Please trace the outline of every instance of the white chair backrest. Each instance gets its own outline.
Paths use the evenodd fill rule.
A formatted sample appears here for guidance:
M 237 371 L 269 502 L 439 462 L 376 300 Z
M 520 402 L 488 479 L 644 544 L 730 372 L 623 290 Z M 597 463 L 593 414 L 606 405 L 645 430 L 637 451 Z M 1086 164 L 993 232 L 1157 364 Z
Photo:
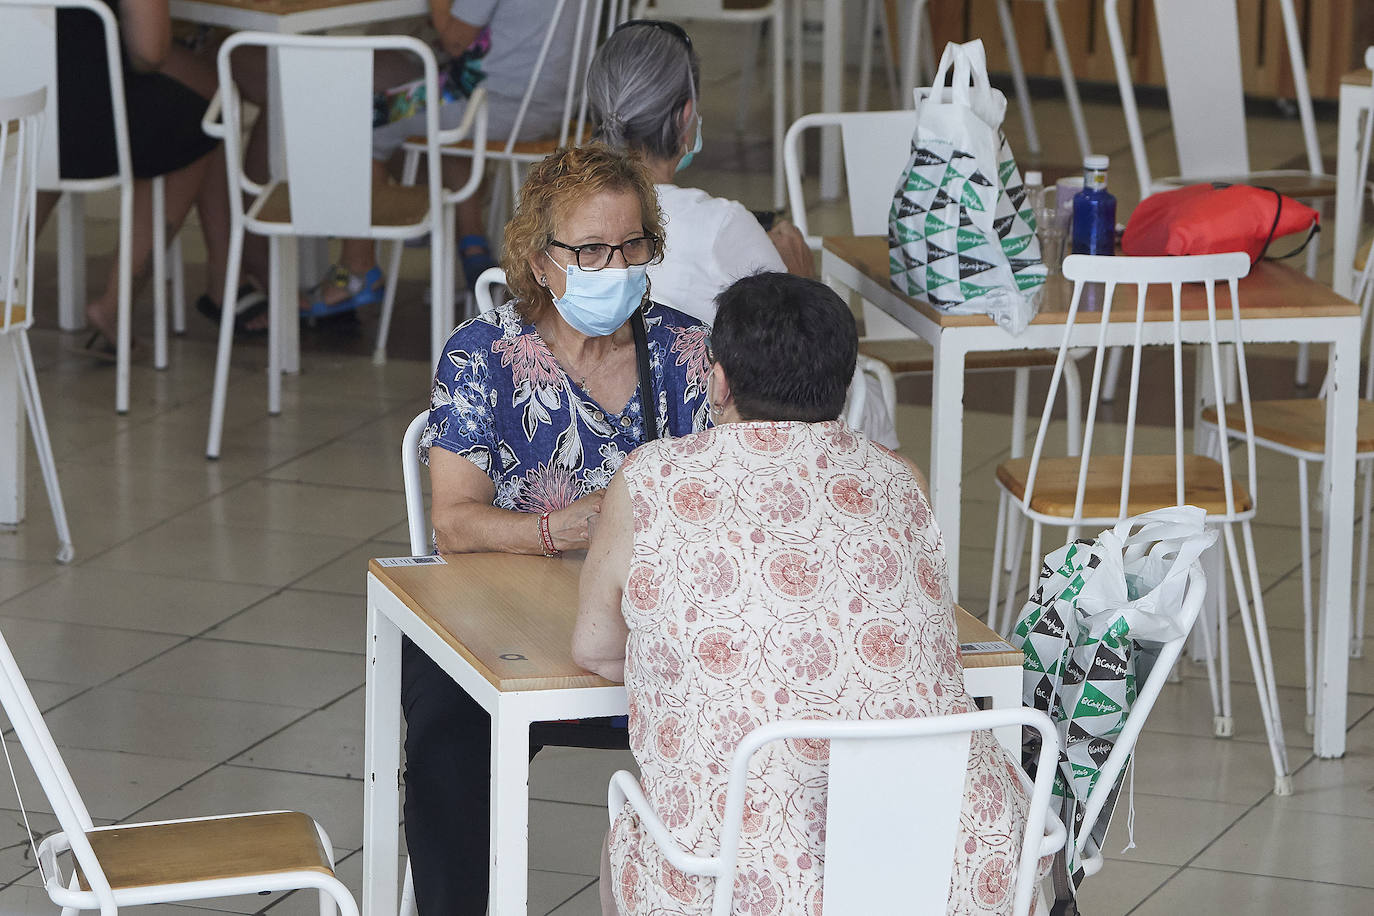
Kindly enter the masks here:
M 1236 0 L 1154 0 L 1154 12 L 1164 69 L 1180 177 L 1201 179 L 1245 174 L 1250 171 L 1245 122 L 1240 33 Z M 1291 0 L 1278 0 L 1310 173 L 1319 174 L 1323 169 L 1297 17 Z M 1133 104 L 1126 107 L 1127 118 L 1137 121 L 1130 129 L 1132 152 L 1144 196 L 1153 187 L 1137 111 Z M 1105 0 L 1109 31 L 1120 29 L 1119 0 Z M 1119 82 L 1129 87 L 1129 61 L 1117 59 L 1115 65 Z M 1124 42 L 1112 41 L 1114 58 L 1126 52 Z
M 71 850 L 91 890 L 96 894 L 104 912 L 115 913 L 113 893 L 86 836 L 93 823 L 4 637 L 0 633 L 0 702 L 70 845 Z M 55 856 L 46 856 L 38 862 L 45 886 L 51 891 L 55 885 L 60 891 L 62 880 Z M 10 750 L 5 749 L 8 764 Z
M 38 180 L 40 189 L 57 189 L 60 181 L 57 107 L 60 103 L 57 90 L 56 9 L 85 10 L 98 17 L 103 25 L 116 151 L 117 175 L 129 182 L 133 178 L 125 109 L 118 22 L 110 6 L 100 0 L 0 0 L 0 85 L 6 93 L 26 92 L 44 86 L 47 90 L 48 109 L 42 123 L 43 139 L 38 166 Z M 92 190 L 110 183 L 93 180 L 86 182 L 68 182 L 70 187 Z
M 420 459 L 420 441 L 428 422 L 429 411 L 425 410 L 418 414 L 408 425 L 401 444 L 401 458 L 411 556 L 422 556 L 431 553 L 431 530 L 427 518 L 422 481 L 423 464 Z
M 803 191 L 800 164 L 800 146 L 802 133 L 809 129 L 836 126 L 840 127 L 853 235 L 887 235 L 889 209 L 910 153 L 916 118 L 914 110 L 810 114 L 791 124 L 784 141 L 784 163 L 792 220 L 813 248 L 820 248 L 821 238 L 810 234 Z
M 506 284 L 506 276 L 504 270 L 499 267 L 492 267 L 484 271 L 478 278 L 474 287 L 474 297 L 479 314 L 492 310 L 496 305 L 492 286 Z
M 1024 916 L 1030 909 L 1039 857 L 1057 852 L 1065 840 L 1062 824 L 1048 831 L 1050 793 L 1060 744 L 1053 724 L 1043 712 L 1024 707 L 912 719 L 847 721 L 795 720 L 770 723 L 751 731 L 737 746 L 729 773 L 718 854 L 711 858 L 683 853 L 658 819 L 641 816 L 641 822 L 674 866 L 687 873 L 715 876 L 712 916 L 731 914 L 750 759 L 764 745 L 787 739 L 829 743 L 825 834 L 826 856 L 823 889 L 826 913 L 943 913 L 947 908 L 960 813 L 964 800 L 971 732 L 1013 725 L 1029 726 L 1040 733 L 1042 741 L 1017 871 L 1013 915 Z M 641 813 L 647 804 L 634 777 L 622 770 L 613 777 L 608 795 L 612 819 L 629 799 Z
M 778 0 L 759 4 L 755 6 L 741 7 L 736 4 L 727 4 L 727 0 L 639 0 L 634 5 L 634 18 L 685 19 L 699 18 L 717 20 L 756 21 L 771 15 L 771 9 Z
M 437 66 L 430 46 L 412 37 L 400 35 L 340 37 L 237 32 L 222 44 L 218 57 L 220 94 L 206 117 L 208 130 L 222 105 L 224 124 L 212 131 L 223 136 L 236 187 L 258 197 L 265 191 L 244 173 L 242 147 L 243 125 L 241 98 L 232 77 L 231 54 L 236 47 L 261 47 L 278 55 L 285 144 L 285 173 L 290 199 L 291 223 L 260 225 L 250 217 L 249 222 L 255 229 L 318 236 L 373 236 L 372 195 L 361 191 L 372 186 L 373 54 L 381 49 L 409 52 L 421 61 L 426 98 L 438 98 Z M 439 106 L 426 106 L 427 175 L 431 215 L 439 212 L 442 187 L 439 171 Z M 233 207 L 242 207 L 242 194 L 230 194 Z
M 1156 662 L 1138 689 L 1136 700 L 1127 715 L 1115 744 L 1102 765 L 1096 783 L 1086 799 L 1080 800 L 1084 816 L 1074 840 L 1078 860 L 1086 875 L 1094 874 L 1101 869 L 1103 862 L 1101 850 L 1092 848 L 1090 836 L 1124 769 L 1134 751 L 1136 743 L 1152 708 L 1182 650 L 1201 609 L 1206 590 L 1206 578 L 1199 563 L 1195 562 L 1190 569 L 1181 609 L 1175 617 L 1180 626 L 1181 635 L 1161 645 Z
M 509 136 L 506 140 L 503 152 L 507 158 L 515 155 L 514 147 L 518 142 L 539 139 L 542 132 L 526 130 L 524 124 L 546 66 L 557 65 L 566 52 L 568 64 L 562 83 L 565 89 L 563 109 L 557 136 L 559 147 L 576 142 L 572 125 L 572 110 L 575 99 L 581 98 L 575 130 L 577 137 L 584 137 L 587 120 L 587 103 L 584 90 L 585 78 L 600 30 L 605 4 L 588 0 L 548 0 L 555 8 L 544 35 Z M 571 37 L 571 43 L 566 47 L 560 45 Z M 590 7 L 591 21 L 587 21 Z
M 1195 410 L 1184 402 L 1182 321 L 1206 318 L 1210 333 L 1197 357 L 1210 356 L 1211 377 L 1198 382 L 1216 406 L 1220 428 L 1227 429 L 1225 396 L 1231 367 L 1235 368 L 1241 400 L 1250 499 L 1257 500 L 1254 431 L 1240 321 L 1238 281 L 1250 271 L 1250 259 L 1243 251 L 1223 254 L 1151 258 L 1072 255 L 1064 261 L 1064 276 L 1075 285 L 1059 351 L 1031 457 L 1022 506 L 1031 506 L 1038 468 L 1047 441 L 1052 409 L 1070 356 L 1070 338 L 1079 323 L 1099 327 L 1080 459 L 1073 521 L 1081 523 L 1089 470 L 1095 453 L 1123 455 L 1119 510 L 1109 517 L 1092 519 L 1104 523 L 1127 517 L 1141 384 L 1141 358 L 1144 344 L 1169 344 L 1172 354 L 1173 449 L 1176 505 L 1184 505 L 1185 457 L 1191 452 L 1184 428 L 1186 410 Z M 1126 302 L 1114 305 L 1112 299 L 1119 286 L 1136 286 L 1133 320 L 1132 362 L 1124 437 L 1121 448 L 1095 448 L 1101 383 L 1108 346 L 1106 335 L 1113 316 L 1128 308 Z M 1222 448 L 1216 458 L 1223 468 L 1225 517 L 1234 517 L 1243 510 L 1238 503 L 1230 449 Z M 1205 287 L 1206 309 L 1184 313 L 1181 307 L 1181 285 L 1199 283 Z M 1150 302 L 1151 311 L 1171 307 L 1171 320 L 1146 321 L 1147 293 L 1151 285 L 1167 287 L 1172 298 Z M 1105 284 L 1101 311 L 1080 311 L 1085 284 Z M 1232 309 L 1229 333 L 1218 331 L 1217 284 L 1225 283 L 1230 299 L 1220 305 Z M 1151 375 L 1149 397 L 1160 403 L 1168 382 L 1159 375 Z M 1223 336 L 1230 347 L 1221 346 Z
M 21 95 L 0 99 L 0 332 L 31 326 L 33 322 L 33 260 L 35 233 L 33 214 L 35 199 L 37 162 L 42 133 L 41 124 L 47 96 L 47 87 L 40 87 Z

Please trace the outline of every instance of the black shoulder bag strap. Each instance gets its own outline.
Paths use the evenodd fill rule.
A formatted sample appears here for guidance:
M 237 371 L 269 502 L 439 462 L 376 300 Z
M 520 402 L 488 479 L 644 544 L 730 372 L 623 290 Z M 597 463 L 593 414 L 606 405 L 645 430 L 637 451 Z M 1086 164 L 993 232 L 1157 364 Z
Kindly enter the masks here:
M 652 382 L 646 327 L 641 307 L 633 313 L 630 320 L 633 334 L 637 361 L 643 420 L 645 427 L 645 442 L 658 438 L 657 397 Z

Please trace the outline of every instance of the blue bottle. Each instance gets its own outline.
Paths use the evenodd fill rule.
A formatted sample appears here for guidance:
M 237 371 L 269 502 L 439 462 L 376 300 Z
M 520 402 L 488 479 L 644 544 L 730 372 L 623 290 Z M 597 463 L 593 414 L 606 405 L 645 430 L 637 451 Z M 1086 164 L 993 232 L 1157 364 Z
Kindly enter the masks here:
M 1084 158 L 1084 189 L 1073 198 L 1072 251 L 1076 254 L 1099 255 L 1115 255 L 1116 198 L 1107 189 L 1107 172 L 1110 158 L 1104 155 L 1090 155 Z M 1085 286 L 1079 308 L 1086 310 L 1100 310 L 1105 292 L 1102 284 L 1093 283 Z

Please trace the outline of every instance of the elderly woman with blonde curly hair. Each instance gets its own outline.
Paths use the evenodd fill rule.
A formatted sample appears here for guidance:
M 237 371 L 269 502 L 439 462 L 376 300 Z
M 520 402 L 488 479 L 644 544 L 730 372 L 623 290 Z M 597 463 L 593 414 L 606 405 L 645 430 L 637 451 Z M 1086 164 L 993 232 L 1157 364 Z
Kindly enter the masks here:
M 594 145 L 559 150 L 532 168 L 506 232 L 503 263 L 514 300 L 463 324 L 450 336 L 436 370 L 429 423 L 422 440 L 430 467 L 435 544 L 441 553 L 488 551 L 549 555 L 586 548 L 604 489 L 631 451 L 650 439 L 683 436 L 706 426 L 707 329 L 690 317 L 651 301 L 646 271 L 663 249 L 661 219 L 653 181 L 638 156 Z M 407 641 L 403 651 L 403 704 L 407 722 L 405 823 L 419 909 L 423 913 L 483 913 L 487 901 L 490 718 L 431 659 Z M 532 748 L 559 740 L 586 746 L 627 746 L 624 729 L 590 724 L 532 729 Z

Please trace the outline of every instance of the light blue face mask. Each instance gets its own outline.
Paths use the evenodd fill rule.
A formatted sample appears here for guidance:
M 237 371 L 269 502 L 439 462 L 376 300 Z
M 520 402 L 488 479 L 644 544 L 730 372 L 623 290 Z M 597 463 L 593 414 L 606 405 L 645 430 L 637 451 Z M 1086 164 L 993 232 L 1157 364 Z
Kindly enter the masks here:
M 675 171 L 680 172 L 689 166 L 695 155 L 702 149 L 702 119 L 699 114 L 696 120 L 696 134 L 693 147 L 681 158 L 676 167 Z
M 646 296 L 647 288 L 647 271 L 645 265 L 587 271 L 574 264 L 566 266 L 566 285 L 564 295 L 553 300 L 558 312 L 571 327 L 590 338 L 610 335 L 627 321 Z

